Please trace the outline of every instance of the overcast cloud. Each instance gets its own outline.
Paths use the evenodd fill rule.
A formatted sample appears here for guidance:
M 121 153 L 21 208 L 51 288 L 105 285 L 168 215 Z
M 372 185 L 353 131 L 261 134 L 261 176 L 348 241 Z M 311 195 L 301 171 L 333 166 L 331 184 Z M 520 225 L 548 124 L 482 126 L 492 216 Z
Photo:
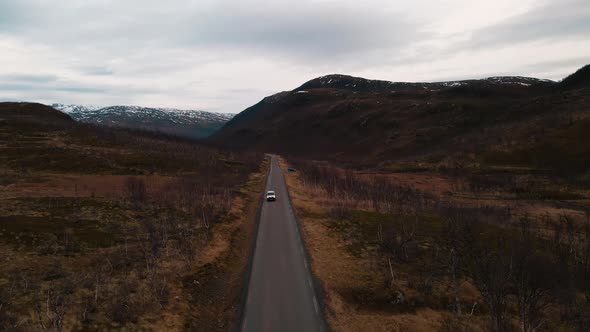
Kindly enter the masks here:
M 429 81 L 474 78 L 496 75 L 522 75 L 559 80 L 590 61 L 590 2 L 586 0 L 506 0 L 484 1 L 475 0 L 411 1 L 377 0 L 370 1 L 326 0 L 273 1 L 185 0 L 154 1 L 140 0 L 119 1 L 111 0 L 0 0 L 0 100 L 19 100 L 104 105 L 123 104 L 200 109 L 223 112 L 239 112 L 269 94 L 293 88 L 308 80 L 325 74 L 338 73 L 396 81 Z

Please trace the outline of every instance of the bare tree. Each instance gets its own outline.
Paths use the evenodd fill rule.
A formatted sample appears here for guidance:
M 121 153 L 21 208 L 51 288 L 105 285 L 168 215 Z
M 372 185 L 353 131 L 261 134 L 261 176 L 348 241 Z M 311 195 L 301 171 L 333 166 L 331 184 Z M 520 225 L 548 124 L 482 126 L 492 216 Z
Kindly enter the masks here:
M 461 315 L 462 313 L 461 304 L 459 298 L 459 280 L 458 276 L 459 264 L 459 260 L 457 251 L 455 248 L 451 248 L 449 252 L 448 264 L 449 270 L 451 277 L 451 281 L 453 292 L 452 290 L 453 296 L 453 310 L 456 315 Z
M 147 193 L 145 183 L 142 179 L 140 179 L 133 177 L 128 177 L 125 182 L 125 188 L 128 196 L 133 203 L 137 204 L 144 203 L 147 197 Z
M 399 227 L 393 227 L 384 232 L 380 231 L 379 236 L 383 238 L 381 245 L 382 249 L 394 255 L 399 260 L 406 262 L 410 260 L 411 256 L 410 252 L 416 243 L 417 217 L 416 215 L 409 223 L 401 217 Z
M 8 285 L 4 285 L 4 286 L 0 288 L 0 330 L 7 331 L 20 331 L 22 326 L 23 321 L 15 314 L 11 310 L 12 305 L 13 307 L 13 302 L 17 296 L 17 283 L 15 280 L 11 280 Z
M 536 236 L 531 230 L 531 221 L 528 215 L 524 215 L 520 220 L 520 234 L 518 242 L 514 248 L 512 264 L 513 272 L 511 275 L 515 294 L 517 299 L 518 310 L 522 332 L 532 332 L 538 330 L 543 323 L 542 316 L 542 311 L 549 301 L 548 291 L 556 277 L 554 270 L 556 268 L 549 257 L 541 256 L 537 251 L 535 247 Z
M 53 330 L 59 332 L 63 331 L 63 326 L 66 314 L 67 314 L 67 294 L 64 288 L 51 288 L 40 292 L 38 299 L 37 299 L 35 308 L 39 326 L 46 331 Z
M 590 273 L 590 209 L 585 210 L 586 220 L 584 227 L 584 232 L 582 240 L 582 245 L 583 255 L 582 260 L 583 268 L 586 273 Z
M 479 256 L 475 261 L 474 280 L 484 299 L 490 310 L 491 326 L 493 331 L 505 331 L 507 328 L 507 319 L 506 314 L 507 302 L 507 298 L 509 294 L 510 286 L 510 278 L 509 263 L 499 254 L 490 252 L 486 252 Z
M 531 332 L 536 331 L 543 325 L 542 311 L 549 304 L 548 285 L 553 277 L 553 268 L 546 257 L 542 257 L 537 255 L 533 255 L 528 251 L 520 254 L 515 261 L 515 270 L 513 276 L 513 282 L 516 295 L 522 332 Z

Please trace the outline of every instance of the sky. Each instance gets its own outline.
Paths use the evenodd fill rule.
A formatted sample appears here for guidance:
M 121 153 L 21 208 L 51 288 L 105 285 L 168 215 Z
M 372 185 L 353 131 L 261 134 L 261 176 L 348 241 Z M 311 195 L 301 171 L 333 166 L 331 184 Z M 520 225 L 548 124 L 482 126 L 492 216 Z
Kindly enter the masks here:
M 90 105 L 133 105 L 203 110 L 217 112 L 237 113 L 271 94 L 292 89 L 313 78 L 334 73 L 393 81 L 441 81 L 505 75 L 517 75 L 559 80 L 590 62 L 590 4 L 589 0 L 412 0 L 299 0 L 295 1 L 231 0 L 0 0 L 0 100 L 11 100 Z

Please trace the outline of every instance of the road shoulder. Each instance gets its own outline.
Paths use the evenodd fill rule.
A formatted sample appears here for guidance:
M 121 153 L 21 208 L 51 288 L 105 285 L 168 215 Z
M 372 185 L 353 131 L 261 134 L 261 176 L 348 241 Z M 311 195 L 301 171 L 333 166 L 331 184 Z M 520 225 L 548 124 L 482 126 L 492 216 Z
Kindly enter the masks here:
M 252 175 L 249 180 L 240 190 L 232 205 L 232 209 L 225 221 L 221 223 L 211 232 L 214 236 L 206 251 L 202 253 L 198 266 L 190 277 L 183 280 L 184 289 L 190 295 L 188 312 L 184 326 L 185 330 L 208 331 L 217 331 L 238 330 L 242 312 L 242 304 L 250 270 L 250 262 L 253 251 L 256 235 L 259 210 L 262 202 L 260 193 L 264 190 L 270 165 L 269 159 L 265 159 L 258 172 Z

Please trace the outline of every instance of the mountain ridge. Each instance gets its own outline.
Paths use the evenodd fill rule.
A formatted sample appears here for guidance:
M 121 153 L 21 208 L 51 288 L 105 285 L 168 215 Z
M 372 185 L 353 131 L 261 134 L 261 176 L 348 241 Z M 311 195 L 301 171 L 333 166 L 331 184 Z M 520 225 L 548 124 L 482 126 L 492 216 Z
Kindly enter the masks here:
M 562 155 L 563 146 L 555 146 L 555 154 L 542 160 L 524 150 L 537 148 L 549 133 L 566 136 L 569 140 L 554 140 L 560 144 L 576 144 L 576 137 L 568 133 L 572 124 L 584 127 L 590 123 L 587 111 L 590 100 L 590 89 L 565 89 L 561 82 L 518 76 L 491 77 L 486 79 L 425 83 L 400 83 L 366 79 L 344 75 L 327 75 L 308 81 L 294 89 L 269 96 L 238 114 L 209 139 L 214 143 L 236 149 L 251 149 L 309 158 L 357 163 L 361 162 L 372 165 L 413 160 L 434 160 L 439 163 L 454 156 L 484 159 L 494 155 L 505 164 L 513 162 L 525 164 L 546 162 L 548 166 L 562 167 L 563 161 L 584 169 L 586 160 L 581 150 L 574 155 Z M 516 151 L 528 156 L 526 160 L 517 158 Z
M 124 127 L 164 132 L 170 134 L 199 139 L 210 135 L 220 128 L 233 117 L 233 114 L 208 112 L 197 110 L 182 110 L 178 109 L 135 106 L 110 106 L 104 107 L 88 105 L 64 104 L 51 104 L 52 107 L 69 115 L 74 119 L 81 122 L 98 124 L 108 126 Z
M 408 82 L 371 79 L 341 74 L 330 74 L 315 78 L 306 82 L 292 91 L 299 91 L 307 89 L 322 88 L 348 88 L 358 90 L 370 90 L 374 92 L 378 90 L 386 91 L 392 89 L 400 89 L 404 90 L 420 88 L 431 89 L 436 89 L 452 87 L 474 83 L 481 83 L 485 82 L 498 85 L 507 84 L 511 84 L 528 86 L 535 85 L 542 85 L 546 86 L 558 83 L 551 80 L 520 76 L 495 76 L 479 79 L 454 80 L 450 81 L 430 82 Z

